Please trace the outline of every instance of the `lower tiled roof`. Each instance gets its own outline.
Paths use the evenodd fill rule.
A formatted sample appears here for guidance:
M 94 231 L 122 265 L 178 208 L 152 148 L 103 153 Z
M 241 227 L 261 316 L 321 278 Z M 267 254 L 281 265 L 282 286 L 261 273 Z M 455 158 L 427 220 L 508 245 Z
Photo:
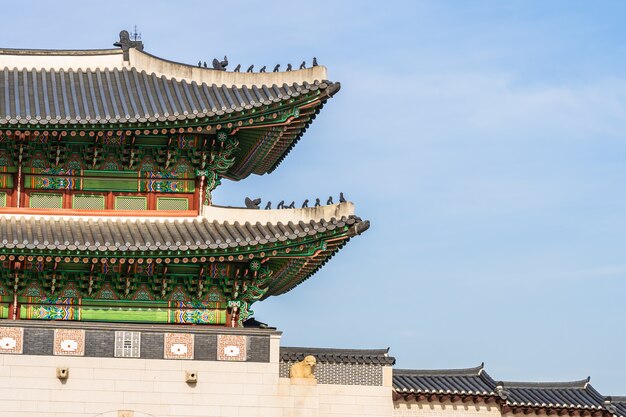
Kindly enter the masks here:
M 480 366 L 472 368 L 460 369 L 436 370 L 412 370 L 394 369 L 393 374 L 393 386 L 397 393 L 448 394 L 477 395 L 495 395 L 494 388 L 495 386 L 493 381 L 486 373 L 482 364 Z
M 474 368 L 439 370 L 411 370 L 393 369 L 394 401 L 403 398 L 408 401 L 437 400 L 460 398 L 483 398 L 489 402 L 495 401 L 503 408 L 514 412 L 531 410 L 562 410 L 566 413 L 614 415 L 620 417 L 626 417 L 626 397 L 604 397 L 591 386 L 589 378 L 583 380 L 568 382 L 496 382 L 484 369 L 483 365 Z
M 140 251 L 210 250 L 262 245 L 318 235 L 338 228 L 366 223 L 356 216 L 351 216 L 318 221 L 277 223 L 234 223 L 211 221 L 206 218 L 198 218 L 168 221 L 130 220 L 105 218 L 93 219 L 89 218 L 13 217 L 0 216 L 0 249 L 84 251 L 90 252 L 107 251 L 112 255 L 119 252 Z
M 606 398 L 604 404 L 606 409 L 616 416 L 621 417 L 626 417 L 626 396 L 612 396 Z
M 280 358 L 282 362 L 295 362 L 303 360 L 305 356 L 311 355 L 315 357 L 318 362 L 325 363 L 358 364 L 370 364 L 390 366 L 395 364 L 395 358 L 388 356 L 389 349 L 340 349 L 322 348 L 300 347 L 280 347 Z
M 514 382 L 498 382 L 496 390 L 509 406 L 514 407 L 520 407 L 565 408 L 602 409 L 604 398 L 589 384 L 589 379 L 579 381 L 550 383 L 552 382 L 539 383 L 539 382 L 530 383 Z

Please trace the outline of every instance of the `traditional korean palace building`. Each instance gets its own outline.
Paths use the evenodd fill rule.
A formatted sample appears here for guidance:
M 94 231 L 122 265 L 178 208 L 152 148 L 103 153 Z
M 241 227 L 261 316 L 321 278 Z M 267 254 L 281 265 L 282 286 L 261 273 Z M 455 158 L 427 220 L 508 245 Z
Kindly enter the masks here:
M 482 368 L 434 371 L 398 370 L 387 349 L 364 350 L 281 347 L 281 332 L 252 318 L 253 303 L 290 291 L 312 276 L 352 238 L 366 231 L 370 224 L 356 215 L 354 205 L 341 197 L 336 204 L 260 208 L 258 200 L 245 199 L 245 208 L 221 207 L 211 197 L 219 183 L 273 172 L 294 147 L 325 104 L 340 89 L 340 83 L 328 81 L 326 67 L 316 65 L 271 72 L 231 71 L 226 60 L 198 66 L 179 64 L 145 53 L 142 43 L 123 31 L 114 49 L 72 51 L 0 49 L 0 403 L 0 416 L 91 416 L 114 417 L 171 416 L 487 416 L 543 415 L 605 417 L 626 417 L 626 398 L 602 396 L 586 380 L 563 383 L 497 382 Z

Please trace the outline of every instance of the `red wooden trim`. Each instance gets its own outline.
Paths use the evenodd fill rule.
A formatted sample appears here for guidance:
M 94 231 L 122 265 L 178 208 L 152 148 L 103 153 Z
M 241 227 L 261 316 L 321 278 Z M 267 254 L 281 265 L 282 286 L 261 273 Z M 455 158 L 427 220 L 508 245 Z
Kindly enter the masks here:
M 7 214 L 38 215 L 76 216 L 107 217 L 193 217 L 197 217 L 198 213 L 197 210 L 178 211 L 152 210 L 86 210 L 64 209 L 37 209 L 25 208 L 7 207 L 5 208 L 0 208 L 0 215 Z

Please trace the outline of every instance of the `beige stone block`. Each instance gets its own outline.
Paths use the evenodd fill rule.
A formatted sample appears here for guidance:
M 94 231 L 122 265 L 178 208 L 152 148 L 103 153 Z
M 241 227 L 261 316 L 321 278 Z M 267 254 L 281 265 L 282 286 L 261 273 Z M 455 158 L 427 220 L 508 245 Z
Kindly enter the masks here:
M 246 372 L 250 373 L 276 374 L 277 376 L 279 372 L 279 365 L 272 363 L 264 363 L 246 362 Z
M 119 380 L 136 381 L 140 381 L 142 376 L 146 372 L 138 369 L 129 369 L 107 368 L 97 368 L 92 370 L 93 372 L 93 379 L 102 380 Z
M 244 384 L 243 389 L 243 395 L 278 395 L 278 388 L 276 385 L 256 384 Z
M 280 335 L 271 335 L 270 338 L 270 362 L 273 363 L 279 363 L 280 357 Z
M 192 362 L 195 367 L 195 362 L 184 360 L 164 360 L 151 360 L 144 360 L 144 369 L 149 370 L 182 370 L 186 367 L 190 367 Z
M 262 374 L 263 378 L 263 384 L 270 385 L 275 385 L 279 384 L 279 375 L 278 370 L 276 373 L 272 373 Z
M 161 402 L 162 395 L 161 393 L 149 392 L 123 392 L 123 404 L 169 404 L 166 402 Z
M 78 402 L 78 401 L 69 402 L 71 401 L 38 401 L 37 404 L 38 410 L 39 412 L 58 413 L 84 413 L 85 403 L 82 401 Z
M 313 397 L 317 398 L 319 395 L 319 385 L 297 385 L 291 384 L 290 387 L 289 394 L 294 397 L 297 398 L 309 397 Z
M 55 366 L 54 360 L 56 359 L 52 356 L 25 355 L 0 355 L 3 359 L 3 363 L 6 365 L 33 366 Z
M 364 406 L 363 408 L 364 414 L 362 415 L 373 416 L 391 416 L 392 411 L 393 409 L 390 403 L 388 406 L 382 405 L 378 405 Z
M 240 417 L 239 411 L 239 407 L 235 406 L 223 406 L 221 407 L 220 408 L 220 416 L 223 417 Z M 246 416 L 241 416 L 242 417 L 248 417 Z
M 19 400 L 27 402 L 38 401 L 47 401 L 51 399 L 51 390 L 36 390 L 24 388 L 9 388 L 0 390 L 0 404 L 2 404 L 7 400 Z
M 1 404 L 1 411 L 0 415 L 7 416 L 11 416 L 11 417 L 15 416 L 15 412 L 17 412 L 21 410 L 21 406 L 22 402 L 19 400 L 3 400 Z
M 135 413 L 135 417 L 143 417 L 147 414 L 148 415 L 152 415 L 156 417 L 170 417 L 170 406 L 161 404 L 139 404 L 127 403 L 123 406 L 118 409 L 133 410 Z
M 260 407 L 258 410 L 258 416 L 261 417 L 283 417 L 284 410 L 283 408 L 265 407 Z
M 146 369 L 147 362 L 153 362 L 145 359 L 127 358 L 101 358 L 101 367 L 107 369 L 123 369 L 128 370 L 133 369 L 138 370 L 142 370 Z
M 360 399 L 364 397 L 347 396 L 341 395 L 343 396 L 328 396 L 320 395 L 319 400 L 320 404 L 346 404 L 357 405 L 357 399 Z
M 264 407 L 277 408 L 292 408 L 294 405 L 294 398 L 290 396 L 286 395 L 279 395 L 273 396 L 259 396 L 259 406 L 263 408 Z
M 121 402 L 117 403 L 93 402 L 86 402 L 84 411 L 86 416 L 93 416 L 106 413 L 106 416 L 117 417 L 117 411 L 120 410 L 130 409 L 130 407 L 124 405 Z
M 360 405 L 352 404 L 339 404 L 335 403 L 330 405 L 330 414 L 343 415 L 364 415 L 363 411 L 364 407 Z
M 293 407 L 299 409 L 319 409 L 319 399 L 317 395 L 295 395 L 293 401 Z
M 263 374 L 259 373 L 236 373 L 234 374 L 224 374 L 223 381 L 226 383 L 231 383 L 252 384 L 263 384 Z
M 366 397 L 362 396 L 354 396 L 355 400 L 357 404 L 372 405 L 378 405 L 391 407 L 393 406 L 392 395 L 391 389 L 390 391 L 389 389 L 388 396 L 386 392 L 386 395 Z
M 393 369 L 391 366 L 384 366 L 382 370 L 383 374 L 383 386 L 388 387 L 392 387 L 392 383 Z
M 141 382 L 129 380 L 114 380 L 114 390 L 124 392 L 153 392 L 155 391 L 154 387 L 155 383 L 148 381 L 141 381 Z
M 248 363 L 244 362 L 240 362 L 214 361 L 194 361 L 194 365 L 200 372 L 200 370 L 212 372 L 229 373 L 248 373 Z
M 176 404 L 169 406 L 170 410 L 168 416 L 219 416 L 221 411 L 221 406 L 208 406 L 190 405 Z
M 294 409 L 290 409 L 284 410 L 283 415 L 286 417 L 319 417 L 319 413 L 317 409 L 308 409 L 292 408 Z
M 88 380 L 72 379 L 72 373 L 74 371 L 70 368 L 70 376 L 63 385 L 64 389 L 70 390 L 72 389 L 88 391 L 93 392 L 111 392 L 115 391 L 115 380 L 97 380 L 99 379 Z M 59 385 L 61 384 L 59 380 Z
M 173 382 L 184 380 L 184 370 L 146 370 L 137 374 L 139 378 L 143 381 L 166 381 Z
M 340 385 L 323 384 L 318 386 L 320 390 L 320 395 L 344 395 L 365 396 L 369 397 L 374 396 L 382 396 L 391 395 L 391 387 L 368 386 Z

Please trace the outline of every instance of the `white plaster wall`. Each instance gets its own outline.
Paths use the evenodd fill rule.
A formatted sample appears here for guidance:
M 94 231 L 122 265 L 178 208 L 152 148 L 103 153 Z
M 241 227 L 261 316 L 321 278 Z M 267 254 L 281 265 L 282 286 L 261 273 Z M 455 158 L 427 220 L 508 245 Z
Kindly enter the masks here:
M 405 402 L 401 400 L 393 404 L 393 417 L 457 417 L 461 416 L 466 417 L 501 417 L 501 412 L 499 407 L 494 404 L 476 404 L 472 403 L 464 404 L 460 402 L 455 403 L 447 402 L 442 403 L 428 402 Z
M 392 416 L 391 386 L 375 387 L 324 385 L 304 385 L 293 383 L 290 379 L 277 377 L 279 364 L 275 361 L 268 363 L 167 360 L 16 355 L 0 354 L 0 416 L 59 417 L 97 416 L 108 417 L 185 416 L 266 417 L 383 416 Z M 198 372 L 198 384 L 190 385 L 185 382 L 185 370 L 192 370 Z M 69 377 L 64 383 L 56 378 L 56 367 L 69 367 Z

